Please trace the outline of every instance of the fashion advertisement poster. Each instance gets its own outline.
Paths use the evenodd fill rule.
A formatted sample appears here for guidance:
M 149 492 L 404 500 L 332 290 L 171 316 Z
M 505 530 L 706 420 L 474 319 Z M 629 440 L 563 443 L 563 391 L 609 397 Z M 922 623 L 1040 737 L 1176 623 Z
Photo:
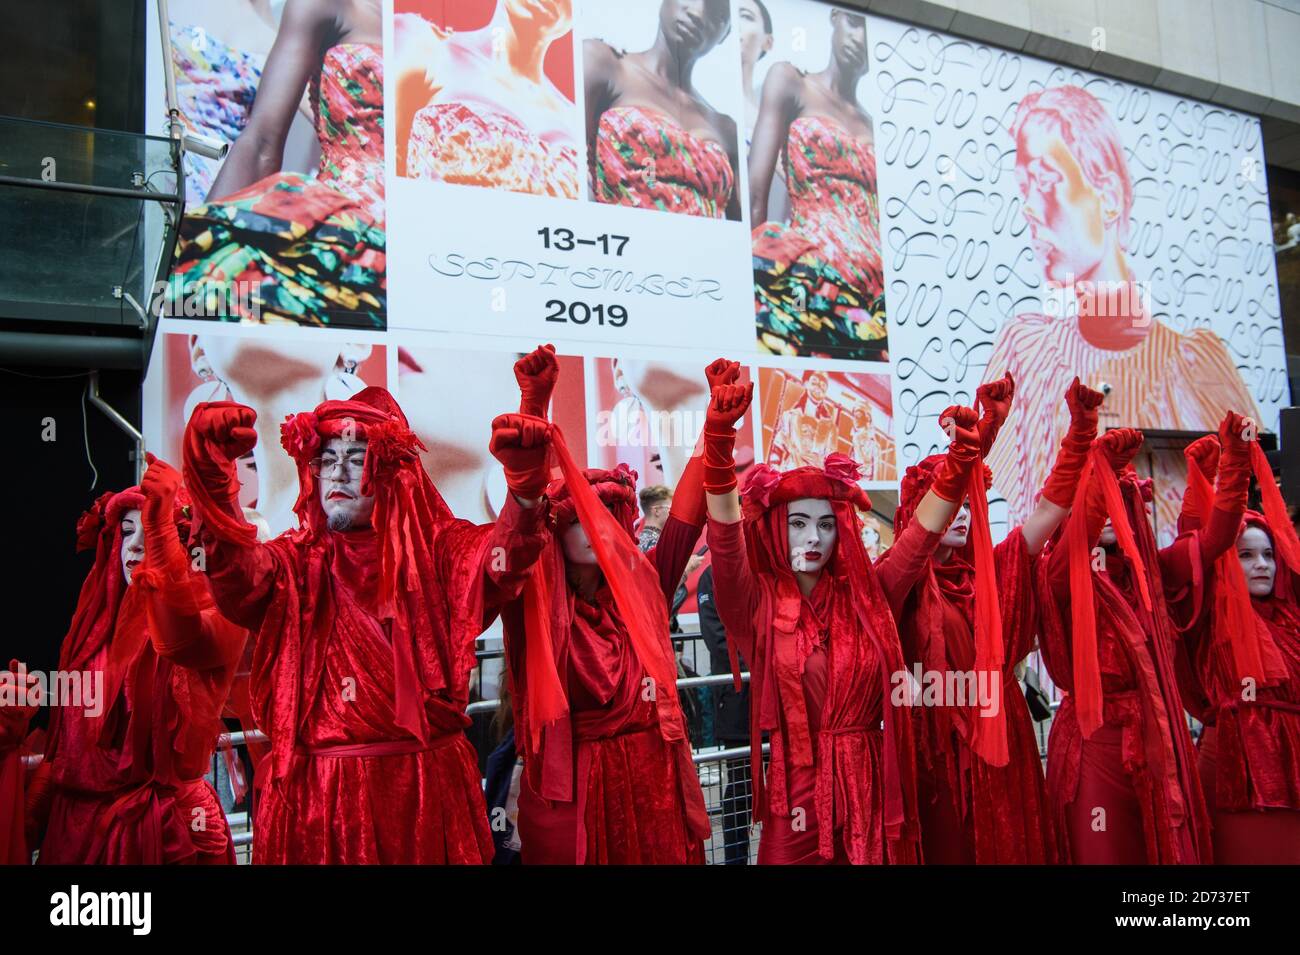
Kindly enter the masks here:
M 379 5 L 354 4 L 338 19 L 323 5 L 246 0 L 217 3 L 177 0 L 169 4 L 173 78 L 186 128 L 230 149 L 220 162 L 191 153 L 186 156 L 186 210 L 166 299 L 167 315 L 250 323 L 283 323 L 316 327 L 378 329 L 386 327 L 386 243 L 384 173 L 383 17 Z M 147 101 L 160 102 L 155 88 Z

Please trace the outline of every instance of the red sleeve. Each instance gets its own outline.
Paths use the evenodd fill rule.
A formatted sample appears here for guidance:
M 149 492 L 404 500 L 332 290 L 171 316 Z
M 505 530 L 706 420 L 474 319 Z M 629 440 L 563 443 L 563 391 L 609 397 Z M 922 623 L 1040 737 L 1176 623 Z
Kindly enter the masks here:
M 1179 631 L 1186 631 L 1200 619 L 1205 609 L 1205 593 L 1204 530 L 1198 530 L 1182 535 L 1168 546 L 1159 550 L 1158 557 L 1165 598 L 1173 621 Z
M 512 494 L 508 494 L 506 502 L 491 529 L 486 547 L 482 554 L 481 575 L 484 584 L 483 627 L 490 625 L 505 604 L 519 597 L 529 570 L 536 561 L 548 538 L 546 523 L 547 506 L 542 500 L 529 509 L 520 505 Z
M 247 636 L 246 632 L 224 618 L 217 609 L 208 584 L 200 574 L 191 568 L 187 555 L 176 538 L 174 529 L 168 526 L 165 540 L 156 534 L 149 538 L 144 565 L 134 581 L 145 596 L 151 641 L 158 655 L 179 665 L 197 670 L 228 668 L 237 662 Z M 151 530 L 146 516 L 146 530 Z
M 998 579 L 998 590 L 1003 626 L 1003 638 L 1008 672 L 1032 651 L 1038 627 L 1037 623 L 1036 602 L 1033 596 L 1033 563 L 1035 558 L 1029 554 L 1027 544 L 1020 529 L 1016 528 L 993 549 Z
M 222 540 L 210 533 L 206 525 L 200 533 L 203 564 L 216 606 L 225 617 L 243 627 L 256 632 L 259 628 L 276 586 L 280 569 L 270 546 L 258 543 L 245 544 Z
M 943 534 L 927 531 L 917 520 L 912 520 L 887 551 L 878 558 L 874 565 L 877 577 L 896 619 L 900 616 L 907 597 L 921 576 L 939 544 Z
M 700 536 L 701 528 L 671 515 L 666 520 L 656 544 L 647 555 L 658 572 L 661 589 L 670 608 L 676 591 L 681 582 L 687 565 Z
M 755 640 L 755 612 L 757 608 L 758 588 L 748 563 L 742 522 L 722 523 L 709 516 L 707 523 L 709 544 L 714 572 L 714 597 L 719 616 L 726 630 L 727 639 L 734 642 L 739 653 L 751 668 L 756 666 L 753 655 Z

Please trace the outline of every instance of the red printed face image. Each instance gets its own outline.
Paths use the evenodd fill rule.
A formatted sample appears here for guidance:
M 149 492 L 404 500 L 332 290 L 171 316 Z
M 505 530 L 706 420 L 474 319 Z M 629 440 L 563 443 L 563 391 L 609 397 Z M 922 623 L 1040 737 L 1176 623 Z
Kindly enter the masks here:
M 826 455 L 836 452 L 848 455 L 860 464 L 864 481 L 894 481 L 897 474 L 895 448 L 891 433 L 892 404 L 888 376 L 813 370 L 801 374 L 779 369 L 764 368 L 759 371 L 765 463 L 782 470 L 822 465 Z
M 1089 277 L 1125 237 L 1132 200 L 1131 185 L 1117 129 L 1098 100 L 1076 87 L 1059 87 L 1026 97 L 1021 103 L 1013 129 L 1016 140 L 1016 174 L 1024 201 L 1023 213 L 1030 227 L 1032 249 L 1049 280 L 1062 283 Z

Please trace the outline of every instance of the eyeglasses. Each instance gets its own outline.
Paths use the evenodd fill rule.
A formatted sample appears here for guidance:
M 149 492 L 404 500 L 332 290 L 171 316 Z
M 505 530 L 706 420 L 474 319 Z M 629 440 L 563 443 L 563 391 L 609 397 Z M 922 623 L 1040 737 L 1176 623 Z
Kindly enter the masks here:
M 326 457 L 317 457 L 310 460 L 309 466 L 313 474 L 318 477 L 324 476 L 332 477 L 337 469 L 343 469 L 343 474 L 349 476 L 363 473 L 365 461 L 365 453 L 361 452 L 340 458 L 332 456 Z

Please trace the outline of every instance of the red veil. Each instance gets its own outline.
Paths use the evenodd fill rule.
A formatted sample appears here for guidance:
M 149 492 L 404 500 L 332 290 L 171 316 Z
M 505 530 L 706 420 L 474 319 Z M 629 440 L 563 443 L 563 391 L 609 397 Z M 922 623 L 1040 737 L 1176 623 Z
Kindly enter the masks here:
M 704 841 L 712 831 L 688 748 L 686 731 L 676 690 L 676 665 L 670 641 L 668 614 L 657 572 L 639 548 L 634 537 L 636 473 L 621 464 L 614 470 L 578 468 L 558 427 L 552 424 L 552 445 L 562 477 L 547 487 L 555 527 L 577 518 L 587 535 L 626 629 L 635 656 L 657 689 L 654 698 L 660 735 L 678 753 L 682 795 L 692 835 Z M 534 789 L 546 799 L 574 800 L 573 728 L 560 672 L 567 672 L 568 638 L 574 624 L 561 542 L 553 534 L 524 586 L 522 620 L 515 610 L 503 615 L 508 634 L 521 626 L 526 629 L 523 666 L 514 668 L 521 678 L 515 694 L 516 738 Z

